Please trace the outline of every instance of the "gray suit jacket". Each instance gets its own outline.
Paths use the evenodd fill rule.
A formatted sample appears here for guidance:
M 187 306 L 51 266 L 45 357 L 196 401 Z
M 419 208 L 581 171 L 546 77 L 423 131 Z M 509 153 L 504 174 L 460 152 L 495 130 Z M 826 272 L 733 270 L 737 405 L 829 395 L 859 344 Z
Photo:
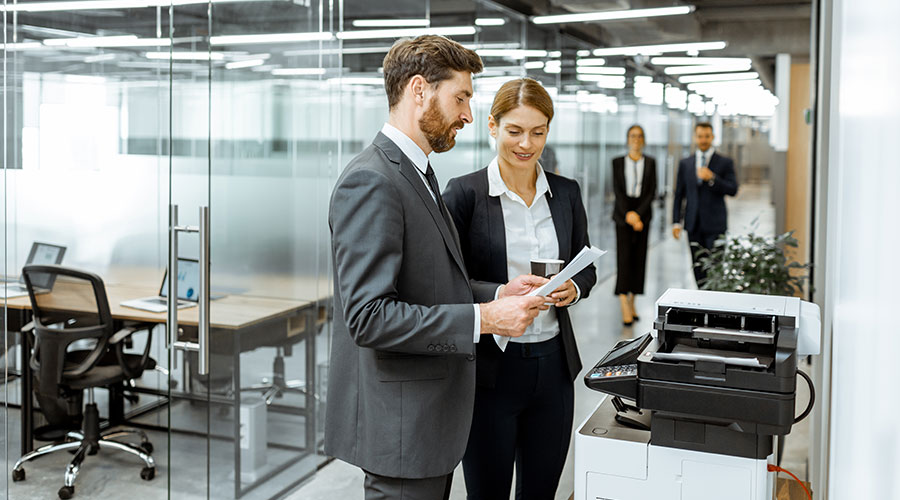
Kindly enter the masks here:
M 348 164 L 332 192 L 329 218 L 334 266 L 334 321 L 325 428 L 325 453 L 378 475 L 416 479 L 451 474 L 463 456 L 471 424 L 475 384 L 473 287 L 490 286 L 468 281 L 454 226 L 448 226 L 413 164 L 390 139 L 379 133 L 373 142 Z

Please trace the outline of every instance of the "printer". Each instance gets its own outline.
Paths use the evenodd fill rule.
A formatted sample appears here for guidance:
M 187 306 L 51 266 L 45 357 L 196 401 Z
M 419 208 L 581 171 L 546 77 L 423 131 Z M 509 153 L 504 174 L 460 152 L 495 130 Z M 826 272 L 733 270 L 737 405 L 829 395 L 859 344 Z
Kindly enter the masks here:
M 776 478 L 767 466 L 774 461 L 774 437 L 788 435 L 793 424 L 808 415 L 814 401 L 811 379 L 798 368 L 798 358 L 820 353 L 820 315 L 818 306 L 798 298 L 696 290 L 668 289 L 657 301 L 653 331 L 632 340 L 620 342 L 584 377 L 587 387 L 607 394 L 575 432 L 575 500 L 772 500 Z M 811 400 L 801 402 L 807 409 L 795 417 L 795 390 L 798 373 L 810 384 Z

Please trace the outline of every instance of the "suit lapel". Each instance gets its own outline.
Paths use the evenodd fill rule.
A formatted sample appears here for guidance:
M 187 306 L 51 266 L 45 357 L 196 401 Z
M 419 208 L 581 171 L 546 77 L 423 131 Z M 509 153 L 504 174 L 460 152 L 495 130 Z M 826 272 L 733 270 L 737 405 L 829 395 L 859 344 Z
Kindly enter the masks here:
M 468 276 L 459 248 L 458 237 L 455 233 L 455 228 L 449 228 L 440 212 L 438 207 L 429 190 L 416 171 L 416 168 L 406 156 L 401 154 L 399 171 L 406 180 L 421 199 L 438 228 L 452 257 L 468 280 Z
M 501 276 L 506 276 L 501 282 L 509 282 L 506 250 L 505 227 L 501 202 L 500 197 L 487 195 L 488 191 L 486 191 L 488 215 L 487 217 L 488 225 L 488 234 L 491 241 L 488 247 L 491 249 L 490 261 L 493 269 Z M 500 249 L 496 253 L 494 249 Z
M 561 188 L 550 185 L 550 190 L 556 194 L 552 197 L 548 192 L 544 195 L 547 199 L 557 236 L 559 251 L 559 258 L 568 264 L 571 253 L 571 235 L 570 233 L 571 223 L 568 219 L 568 212 L 563 205 Z M 548 177 L 548 185 L 550 180 Z

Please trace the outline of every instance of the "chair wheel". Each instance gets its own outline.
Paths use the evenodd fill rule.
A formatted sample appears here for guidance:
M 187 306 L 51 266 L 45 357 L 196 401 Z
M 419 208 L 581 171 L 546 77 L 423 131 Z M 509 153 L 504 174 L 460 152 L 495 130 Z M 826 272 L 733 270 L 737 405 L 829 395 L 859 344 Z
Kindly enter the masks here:
M 14 482 L 17 482 L 25 480 L 26 476 L 25 470 L 23 469 L 13 469 L 12 472 L 12 478 Z
M 58 495 L 60 499 L 66 500 L 71 498 L 74 494 L 74 487 L 64 486 L 58 491 Z
M 140 475 L 143 480 L 147 481 L 152 480 L 155 476 L 155 467 L 144 467 L 141 471 Z
M 146 453 L 151 455 L 154 449 L 154 448 L 151 442 L 147 441 L 148 442 L 142 442 L 139 447 Z

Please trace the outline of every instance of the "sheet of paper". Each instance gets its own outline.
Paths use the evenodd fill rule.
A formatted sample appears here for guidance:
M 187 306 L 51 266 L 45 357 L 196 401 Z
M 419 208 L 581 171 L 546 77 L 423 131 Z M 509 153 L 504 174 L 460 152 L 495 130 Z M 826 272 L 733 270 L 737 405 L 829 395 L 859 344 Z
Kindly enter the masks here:
M 589 247 L 585 246 L 576 256 L 560 273 L 551 278 L 549 282 L 528 294 L 529 296 L 544 295 L 548 295 L 607 252 L 593 246 Z M 509 341 L 509 337 L 497 335 L 493 335 L 494 339 L 501 351 L 504 351 Z

